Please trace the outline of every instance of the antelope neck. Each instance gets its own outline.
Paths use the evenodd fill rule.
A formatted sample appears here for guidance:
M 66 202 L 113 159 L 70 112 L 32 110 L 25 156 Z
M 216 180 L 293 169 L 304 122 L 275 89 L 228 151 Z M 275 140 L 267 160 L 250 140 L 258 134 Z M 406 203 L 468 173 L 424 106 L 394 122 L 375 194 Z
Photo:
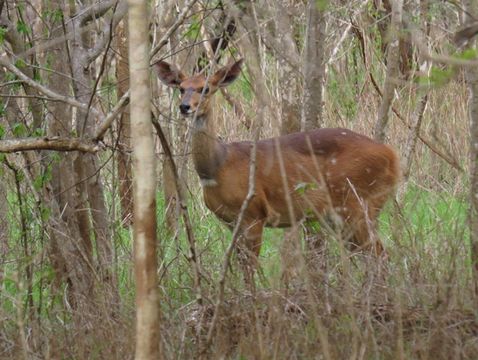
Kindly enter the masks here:
M 195 117 L 192 139 L 192 154 L 194 165 L 203 186 L 211 186 L 216 185 L 216 175 L 226 156 L 226 146 L 218 140 L 215 132 L 213 120 L 208 113 Z

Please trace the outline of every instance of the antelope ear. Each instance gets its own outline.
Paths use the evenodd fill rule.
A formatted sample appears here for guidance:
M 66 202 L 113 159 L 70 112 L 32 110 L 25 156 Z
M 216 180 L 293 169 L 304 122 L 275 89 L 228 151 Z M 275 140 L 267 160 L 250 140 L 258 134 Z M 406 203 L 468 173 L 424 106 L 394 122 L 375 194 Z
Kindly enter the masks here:
M 224 87 L 230 85 L 233 81 L 237 79 L 241 71 L 241 67 L 243 62 L 243 58 L 231 64 L 229 64 L 220 69 L 213 75 L 211 80 L 212 84 L 218 87 Z
M 164 61 L 159 61 L 154 65 L 159 78 L 165 85 L 173 87 L 177 87 L 186 77 L 186 75 L 174 65 L 168 63 Z

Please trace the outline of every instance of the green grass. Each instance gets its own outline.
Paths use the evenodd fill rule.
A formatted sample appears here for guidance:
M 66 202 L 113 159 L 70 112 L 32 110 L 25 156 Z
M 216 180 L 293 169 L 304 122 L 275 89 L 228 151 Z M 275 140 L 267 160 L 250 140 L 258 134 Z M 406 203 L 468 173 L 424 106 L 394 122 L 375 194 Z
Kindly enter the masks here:
M 380 233 L 387 249 L 391 254 L 391 262 L 398 266 L 404 261 L 403 256 L 409 257 L 420 256 L 425 253 L 433 255 L 419 260 L 425 263 L 424 268 L 447 270 L 452 261 L 464 261 L 468 272 L 470 268 L 470 258 L 455 260 L 457 251 L 468 247 L 469 239 L 467 224 L 467 203 L 465 197 L 455 197 L 445 192 L 432 192 L 416 186 L 409 186 L 407 193 L 403 197 L 403 207 L 399 212 L 394 204 L 389 203 L 380 217 Z M 181 223 L 178 237 L 166 234 L 163 196 L 158 192 L 158 205 L 157 209 L 159 246 L 162 251 L 160 259 L 163 275 L 161 288 L 170 305 L 175 308 L 194 301 L 192 271 L 185 257 L 188 251 L 188 243 Z M 196 198 L 189 202 L 189 209 L 198 251 L 201 255 L 202 266 L 206 269 L 212 280 L 217 280 L 225 252 L 231 240 L 231 233 L 214 215 L 205 209 Z M 115 240 L 118 262 L 117 267 L 120 295 L 126 302 L 133 303 L 134 293 L 131 231 L 118 227 Z M 280 252 L 283 241 L 283 230 L 266 228 L 264 232 L 263 246 L 261 250 L 260 263 L 265 279 L 273 279 L 278 277 L 281 271 L 281 257 Z M 11 313 L 14 309 L 13 299 L 18 295 L 18 286 L 13 280 L 14 272 L 18 270 L 16 263 L 11 261 L 5 265 L 0 297 L 2 312 Z M 33 300 L 38 303 L 40 295 L 44 301 L 56 301 L 51 299 L 50 287 L 44 285 L 54 279 L 50 266 L 35 270 L 33 282 Z M 236 270 L 233 279 L 240 287 L 242 282 L 240 271 Z M 11 242 L 12 247 L 19 239 L 19 231 L 13 230 Z M 37 252 L 41 251 L 37 244 L 33 249 Z M 27 300 L 24 288 L 22 299 Z M 11 260 L 14 260 L 15 252 L 11 252 Z M 43 286 L 39 287 L 42 280 Z

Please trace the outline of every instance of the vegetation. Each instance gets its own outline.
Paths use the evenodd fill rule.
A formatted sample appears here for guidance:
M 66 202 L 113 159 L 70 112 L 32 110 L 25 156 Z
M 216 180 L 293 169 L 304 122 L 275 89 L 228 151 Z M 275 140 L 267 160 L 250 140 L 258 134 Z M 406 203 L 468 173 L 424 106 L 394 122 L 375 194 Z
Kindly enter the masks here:
M 156 198 L 158 281 L 161 359 L 310 359 L 474 359 L 478 357 L 477 257 L 472 248 L 478 237 L 471 225 L 476 217 L 473 208 L 475 163 L 473 153 L 472 73 L 478 67 L 474 36 L 478 12 L 471 2 L 385 1 L 281 1 L 273 2 L 168 0 L 151 2 L 150 63 L 163 59 L 191 71 L 210 71 L 209 65 L 243 57 L 245 66 L 240 78 L 217 96 L 213 105 L 218 133 L 224 142 L 266 138 L 313 126 L 344 127 L 374 138 L 383 130 L 386 142 L 396 149 L 401 158 L 405 176 L 379 218 L 379 231 L 389 259 L 382 260 L 364 252 L 351 252 L 337 230 L 323 223 L 300 224 L 310 232 L 298 238 L 285 229 L 266 229 L 254 286 L 246 284 L 235 252 L 229 265 L 225 260 L 232 233 L 205 206 L 199 181 L 189 158 L 191 123 L 178 115 L 178 91 L 168 91 L 151 71 L 152 116 L 168 140 L 180 181 L 176 181 L 156 126 L 154 135 L 159 177 Z M 131 192 L 131 140 L 128 99 L 126 2 L 104 1 L 67 4 L 55 1 L 0 2 L 0 217 L 0 359 L 131 359 L 135 348 L 135 289 Z M 390 65 L 388 26 L 395 7 L 401 7 L 401 20 L 393 14 L 399 43 L 394 62 Z M 325 239 L 319 248 L 311 248 L 309 240 L 318 234 Z M 323 64 L 314 68 L 315 51 L 323 51 Z M 304 79 L 304 63 L 319 86 Z M 318 49 L 307 49 L 311 38 L 316 40 Z M 460 22 L 465 8 L 472 19 Z M 319 105 L 309 99 L 322 99 Z M 391 100 L 389 108 L 382 99 Z

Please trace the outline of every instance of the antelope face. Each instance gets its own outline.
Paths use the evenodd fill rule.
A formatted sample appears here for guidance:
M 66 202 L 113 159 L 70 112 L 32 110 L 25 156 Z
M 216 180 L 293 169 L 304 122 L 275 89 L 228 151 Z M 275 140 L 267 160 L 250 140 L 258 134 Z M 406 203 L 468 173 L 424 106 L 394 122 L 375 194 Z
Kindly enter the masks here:
M 195 115 L 199 116 L 203 115 L 208 107 L 210 97 L 219 89 L 211 83 L 206 81 L 206 78 L 202 75 L 197 75 L 186 79 L 180 83 L 178 87 L 181 94 L 181 101 L 179 107 L 181 114 L 186 117 Z
M 207 79 L 203 74 L 188 77 L 180 70 L 175 66 L 163 61 L 161 61 L 155 64 L 159 79 L 166 85 L 180 89 L 181 101 L 179 107 L 181 114 L 186 117 L 193 116 L 201 116 L 206 113 L 209 105 L 209 99 L 219 88 L 227 86 L 235 80 L 239 76 L 243 60 L 241 59 L 236 62 L 230 64 L 223 67 L 217 71 Z

